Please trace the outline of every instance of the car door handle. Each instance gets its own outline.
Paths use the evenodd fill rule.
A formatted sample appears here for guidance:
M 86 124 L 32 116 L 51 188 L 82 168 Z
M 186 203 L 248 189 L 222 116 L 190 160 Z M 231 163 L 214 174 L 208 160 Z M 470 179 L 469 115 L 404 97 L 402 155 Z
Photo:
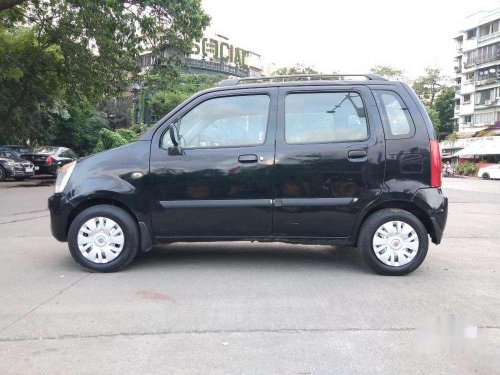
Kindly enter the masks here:
M 243 155 L 240 155 L 238 159 L 239 162 L 242 163 L 255 163 L 259 160 L 258 159 L 257 155 L 251 154 L 247 154 Z
M 367 159 L 367 152 L 364 150 L 352 150 L 348 152 L 348 159 L 351 161 L 355 162 L 359 162 L 366 161 Z

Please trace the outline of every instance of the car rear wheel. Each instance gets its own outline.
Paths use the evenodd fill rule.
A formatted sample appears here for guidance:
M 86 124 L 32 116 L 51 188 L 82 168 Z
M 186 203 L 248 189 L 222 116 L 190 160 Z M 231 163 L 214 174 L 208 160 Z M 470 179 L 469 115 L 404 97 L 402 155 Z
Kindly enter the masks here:
M 109 205 L 98 205 L 84 210 L 73 220 L 68 233 L 68 242 L 71 255 L 84 268 L 93 272 L 112 272 L 120 270 L 127 266 L 135 257 L 139 248 L 139 230 L 136 221 L 125 211 L 120 208 Z
M 405 275 L 412 272 L 419 267 L 426 257 L 428 248 L 428 237 L 426 229 L 420 220 L 414 215 L 407 211 L 399 209 L 383 209 L 371 215 L 364 223 L 361 229 L 359 236 L 358 246 L 364 259 L 371 268 L 379 274 L 388 275 Z
M 490 175 L 487 173 L 483 173 L 483 179 L 488 180 L 490 179 Z
M 3 167 L 1 165 L 0 167 L 0 182 L 1 182 L 5 181 L 6 177 L 6 173 Z

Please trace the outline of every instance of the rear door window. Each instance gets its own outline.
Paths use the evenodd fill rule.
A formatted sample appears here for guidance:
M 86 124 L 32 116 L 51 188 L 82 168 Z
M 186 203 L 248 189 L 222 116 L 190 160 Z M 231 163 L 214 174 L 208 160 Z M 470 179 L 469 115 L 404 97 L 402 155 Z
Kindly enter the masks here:
M 374 90 L 375 96 L 382 118 L 386 138 L 391 139 L 409 138 L 413 136 L 415 132 L 414 125 L 408 109 L 398 94 L 394 91 L 382 90 Z
M 285 104 L 285 139 L 288 144 L 319 143 L 357 141 L 368 139 L 368 128 L 365 109 L 360 95 L 355 92 L 318 92 L 316 93 L 294 93 L 286 95 Z

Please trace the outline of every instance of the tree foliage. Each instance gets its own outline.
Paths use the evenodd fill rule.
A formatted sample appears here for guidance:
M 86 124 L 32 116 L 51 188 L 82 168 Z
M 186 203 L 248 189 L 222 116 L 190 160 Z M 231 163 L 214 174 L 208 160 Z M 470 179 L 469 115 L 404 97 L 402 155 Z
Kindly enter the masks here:
M 428 105 L 433 106 L 435 99 L 439 92 L 447 86 L 443 83 L 446 81 L 446 77 L 442 75 L 440 68 L 425 67 L 425 74 L 419 77 L 414 81 L 412 86 L 417 95 L 422 102 Z
M 227 78 L 227 76 L 221 75 L 191 74 L 182 74 L 178 76 L 166 79 L 161 75 L 153 75 L 148 78 L 147 85 L 145 89 L 145 100 L 154 114 L 159 118 L 164 116 L 178 105 L 199 91 L 214 87 L 223 79 Z
M 380 75 L 390 80 L 406 80 L 406 78 L 403 70 L 393 67 L 389 65 L 377 65 L 370 69 L 371 73 Z
M 190 52 L 193 40 L 201 37 L 203 30 L 209 23 L 209 18 L 202 9 L 200 0 L 129 0 L 125 2 L 117 0 L 96 1 L 92 0 L 28 0 L 24 1 L 4 1 L 0 7 L 0 31 L 2 35 L 0 42 L 0 86 L 8 91 L 7 86 L 14 89 L 7 99 L 2 95 L 0 106 L 0 136 L 11 126 L 24 126 L 24 121 L 18 117 L 23 113 L 33 113 L 32 104 L 38 112 L 45 114 L 57 96 L 62 109 L 67 102 L 87 101 L 94 104 L 106 96 L 120 95 L 127 87 L 127 83 L 138 72 L 137 57 L 142 50 L 149 49 L 158 52 L 166 45 L 181 55 Z M 181 62 L 177 55 L 162 60 L 162 66 L 170 72 L 175 72 Z M 50 97 L 42 100 L 39 93 L 44 93 Z M 22 26 L 31 28 L 27 32 Z M 36 98 L 27 102 L 28 97 Z
M 8 30 L 0 29 L 0 136 L 9 124 L 15 124 L 19 127 L 12 133 L 22 137 L 31 135 L 37 132 L 41 121 L 49 122 L 61 109 L 61 100 L 64 90 L 61 79 L 64 73 L 63 58 L 59 47 L 54 45 L 42 46 L 38 44 L 34 29 L 17 28 Z
M 282 67 L 273 72 L 273 75 L 287 75 L 306 74 L 320 74 L 317 70 L 310 66 L 307 66 L 303 64 L 296 64 L 295 66 L 289 67 Z
M 445 88 L 435 100 L 433 107 L 436 112 L 437 116 L 439 120 L 439 125 L 436 132 L 440 135 L 445 135 L 453 132 L 454 101 L 455 93 L 452 87 L 448 87 L 450 88 Z

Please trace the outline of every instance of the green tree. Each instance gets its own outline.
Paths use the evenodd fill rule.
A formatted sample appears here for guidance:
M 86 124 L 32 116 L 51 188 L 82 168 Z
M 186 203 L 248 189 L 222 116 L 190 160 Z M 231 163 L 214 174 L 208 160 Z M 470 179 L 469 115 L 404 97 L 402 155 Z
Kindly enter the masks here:
M 141 108 L 146 103 L 150 108 L 153 114 L 160 118 L 164 116 L 178 105 L 191 96 L 199 91 L 214 87 L 223 79 L 227 78 L 227 76 L 221 75 L 193 74 L 182 74 L 176 77 L 166 77 L 160 74 L 148 75 L 146 86 L 141 98 Z
M 436 112 L 439 119 L 439 124 L 438 133 L 440 137 L 445 136 L 453 132 L 454 101 L 455 93 L 453 88 L 445 88 L 435 100 L 433 107 Z
M 439 134 L 440 124 L 440 119 L 438 114 L 434 107 L 430 106 L 426 106 L 426 109 L 429 116 L 431 120 L 436 134 Z
M 16 139 L 30 139 L 41 130 L 43 126 L 51 123 L 54 117 L 64 113 L 63 99 L 65 88 L 62 79 L 64 72 L 64 59 L 58 46 L 51 45 L 43 46 L 38 43 L 34 29 L 18 28 L 6 30 L 0 28 L 0 138 L 10 124 L 17 125 L 8 137 Z
M 396 68 L 389 65 L 377 65 L 370 69 L 371 73 L 380 75 L 390 80 L 406 80 L 406 78 L 404 74 L 404 71 Z
M 273 75 L 286 75 L 305 74 L 319 74 L 319 72 L 311 66 L 307 66 L 303 64 L 296 64 L 295 66 L 289 67 L 284 67 L 280 68 L 273 72 Z
M 179 56 L 190 52 L 193 40 L 201 38 L 203 30 L 209 23 L 209 18 L 203 11 L 200 0 L 129 0 L 125 2 L 117 0 L 96 1 L 92 0 L 6 0 L 0 4 L 0 28 L 4 29 L 26 24 L 33 28 L 30 43 L 24 42 L 22 46 L 33 46 L 26 50 L 9 52 L 14 44 L 7 39 L 0 41 L 1 58 L 0 71 L 0 86 L 19 84 L 17 95 L 10 95 L 9 103 L 0 110 L 0 135 L 11 125 L 13 113 L 31 113 L 24 100 L 32 92 L 44 92 L 50 96 L 59 90 L 65 90 L 65 99 L 72 101 L 87 100 L 93 103 L 100 101 L 105 96 L 115 96 L 126 90 L 128 80 L 138 73 L 137 57 L 144 48 L 152 50 L 154 54 L 160 55 L 162 48 L 166 45 L 179 53 L 161 59 L 161 67 L 171 75 L 181 65 Z M 15 64 L 9 63 L 9 58 L 23 63 L 19 69 Z M 19 59 L 24 52 L 28 60 Z M 59 85 L 54 88 L 53 81 L 58 81 Z
M 441 70 L 438 68 L 426 67 L 424 75 L 419 77 L 414 81 L 412 86 L 417 95 L 422 102 L 427 105 L 432 106 L 437 95 L 446 87 L 444 83 L 446 81 L 446 77 L 442 75 Z

